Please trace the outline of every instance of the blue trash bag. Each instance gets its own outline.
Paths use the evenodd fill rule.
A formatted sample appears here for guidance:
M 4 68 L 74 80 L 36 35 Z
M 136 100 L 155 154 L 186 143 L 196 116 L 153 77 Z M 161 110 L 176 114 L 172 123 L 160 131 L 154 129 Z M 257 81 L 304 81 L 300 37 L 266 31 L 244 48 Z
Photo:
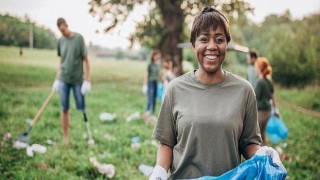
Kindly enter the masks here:
M 162 99 L 163 93 L 163 84 L 162 83 L 158 83 L 157 86 L 157 100 L 158 98 L 161 102 Z
M 286 140 L 288 133 L 288 129 L 283 120 L 272 114 L 268 121 L 266 128 L 266 131 L 267 135 L 270 139 L 273 144 L 277 144 L 280 140 Z
M 193 180 L 261 180 L 259 179 L 266 180 L 284 180 L 287 175 L 286 169 L 281 165 L 281 166 L 274 165 L 272 161 L 271 157 L 267 156 L 256 155 L 244 162 L 235 168 L 219 176 L 213 177 L 215 176 L 204 176 Z

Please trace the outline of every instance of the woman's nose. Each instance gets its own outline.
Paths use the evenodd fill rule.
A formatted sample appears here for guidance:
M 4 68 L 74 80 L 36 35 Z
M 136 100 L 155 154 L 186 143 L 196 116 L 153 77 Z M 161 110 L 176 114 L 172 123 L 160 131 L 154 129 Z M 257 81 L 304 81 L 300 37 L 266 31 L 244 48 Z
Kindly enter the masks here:
M 207 46 L 208 51 L 209 50 L 213 50 L 218 48 L 217 47 L 214 41 L 212 40 L 210 40 Z

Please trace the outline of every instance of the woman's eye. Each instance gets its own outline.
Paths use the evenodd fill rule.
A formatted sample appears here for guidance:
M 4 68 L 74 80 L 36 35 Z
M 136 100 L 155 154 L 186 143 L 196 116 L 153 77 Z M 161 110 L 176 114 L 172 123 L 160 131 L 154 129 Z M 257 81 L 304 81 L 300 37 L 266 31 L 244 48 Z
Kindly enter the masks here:
M 218 38 L 216 38 L 216 42 L 219 43 L 223 43 L 224 42 L 224 38 L 220 37 Z
M 201 37 L 200 40 L 202 42 L 207 42 L 209 40 L 205 37 Z

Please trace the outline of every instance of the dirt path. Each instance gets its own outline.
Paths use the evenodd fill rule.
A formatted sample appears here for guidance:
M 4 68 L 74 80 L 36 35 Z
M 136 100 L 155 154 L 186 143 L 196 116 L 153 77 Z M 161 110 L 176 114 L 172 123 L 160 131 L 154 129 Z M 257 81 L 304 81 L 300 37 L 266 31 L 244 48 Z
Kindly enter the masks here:
M 278 99 L 282 102 L 280 103 L 282 103 L 286 106 L 292 107 L 294 109 L 304 114 L 312 116 L 320 119 L 320 112 L 304 108 L 300 106 L 293 104 L 290 102 L 281 98 Z

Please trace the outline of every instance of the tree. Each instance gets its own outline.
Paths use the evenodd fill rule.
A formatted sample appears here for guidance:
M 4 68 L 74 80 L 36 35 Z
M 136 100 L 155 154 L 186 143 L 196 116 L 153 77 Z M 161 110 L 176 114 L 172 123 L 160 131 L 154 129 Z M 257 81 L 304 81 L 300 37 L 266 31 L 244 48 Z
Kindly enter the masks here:
M 101 0 L 90 0 L 89 3 L 90 7 L 89 12 L 94 16 L 98 16 L 100 21 L 107 21 L 111 22 L 109 26 L 105 28 L 105 32 L 108 32 L 125 21 L 136 5 L 144 3 L 150 3 L 150 10 L 149 15 L 145 17 L 145 22 L 139 23 L 138 26 L 136 35 L 131 36 L 132 42 L 138 40 L 142 44 L 148 45 L 152 48 L 158 48 L 161 52 L 164 55 L 168 54 L 174 57 L 174 64 L 178 70 L 177 74 L 182 74 L 182 49 L 177 48 L 177 44 L 182 42 L 185 40 L 184 31 L 185 23 L 189 23 L 194 16 L 201 11 L 202 8 L 206 6 L 213 6 L 222 11 L 229 17 L 231 21 L 241 20 L 241 21 L 245 20 L 245 13 L 253 10 L 248 3 L 242 0 L 230 0 L 223 3 L 217 0 L 154 0 L 156 1 L 148 0 Z
M 259 25 L 253 24 L 244 28 L 244 36 L 250 47 L 258 49 L 261 56 L 267 57 L 270 61 L 273 73 L 273 79 L 280 84 L 287 87 L 295 87 L 302 88 L 313 83 L 318 86 L 320 75 L 320 62 L 318 57 L 320 56 L 320 46 L 318 42 L 320 38 L 319 24 L 320 16 L 320 12 L 306 17 L 302 20 L 292 20 L 289 10 L 284 13 L 285 14 L 279 15 L 272 14 L 266 17 L 263 23 Z
M 19 46 L 24 47 L 28 47 L 29 45 L 29 34 L 30 26 L 32 27 L 33 31 L 32 30 L 33 40 L 33 46 L 36 48 L 41 48 L 54 49 L 56 45 L 56 38 L 53 32 L 50 30 L 44 27 L 42 27 L 31 21 L 27 16 L 23 19 L 23 18 L 14 17 L 10 15 L 6 14 L 7 15 L 0 15 L 0 45 Z

